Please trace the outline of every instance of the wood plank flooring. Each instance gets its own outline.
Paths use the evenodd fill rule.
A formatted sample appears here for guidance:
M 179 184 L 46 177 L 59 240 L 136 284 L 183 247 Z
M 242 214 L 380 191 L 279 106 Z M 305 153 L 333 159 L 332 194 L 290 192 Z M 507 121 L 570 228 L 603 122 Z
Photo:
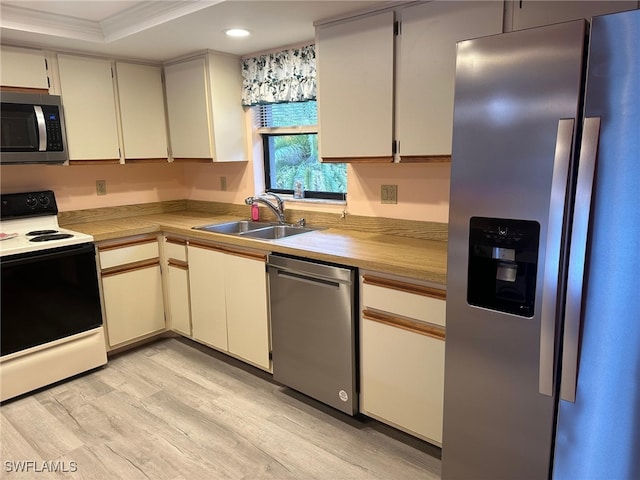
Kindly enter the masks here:
M 0 408 L 0 478 L 30 479 L 66 478 L 81 479 L 325 479 L 329 480 L 350 479 L 440 479 L 439 449 L 371 420 L 356 420 L 271 381 L 270 375 L 186 340 L 171 337 L 110 358 L 108 366 L 21 398 L 6 402 Z

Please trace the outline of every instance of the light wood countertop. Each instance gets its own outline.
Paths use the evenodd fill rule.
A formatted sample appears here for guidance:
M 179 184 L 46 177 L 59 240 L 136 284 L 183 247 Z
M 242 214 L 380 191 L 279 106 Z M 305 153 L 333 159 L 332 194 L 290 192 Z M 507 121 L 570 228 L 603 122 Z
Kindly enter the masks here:
M 446 284 L 446 264 L 447 242 L 336 228 L 327 228 L 282 239 L 267 241 L 195 230 L 191 227 L 242 219 L 231 215 L 219 215 L 196 211 L 185 210 L 174 212 L 135 216 L 114 219 L 65 224 L 67 228 L 92 235 L 97 243 L 135 235 L 159 233 L 182 236 L 271 253 L 281 253 L 352 266 L 379 272 L 408 277 L 438 284 L 442 289 Z

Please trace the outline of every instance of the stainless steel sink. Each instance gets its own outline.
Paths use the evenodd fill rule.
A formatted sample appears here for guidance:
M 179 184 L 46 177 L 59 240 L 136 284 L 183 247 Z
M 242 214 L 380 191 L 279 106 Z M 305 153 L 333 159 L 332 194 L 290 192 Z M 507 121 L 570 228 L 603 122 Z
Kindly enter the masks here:
M 278 239 L 309 232 L 316 230 L 311 228 L 285 225 L 273 225 L 266 227 L 247 231 L 240 233 L 241 236 L 262 239 L 266 239 L 270 240 L 274 239 Z
M 257 222 L 244 220 L 242 221 L 234 221 L 193 227 L 193 229 L 198 230 L 224 234 L 235 235 L 258 239 L 271 240 L 279 239 L 313 231 L 318 229 L 292 225 L 284 225 L 267 222 Z
M 272 224 L 268 222 L 240 221 L 232 221 L 230 222 L 220 223 L 201 226 L 193 227 L 193 229 L 207 231 L 215 233 L 232 234 L 240 234 L 252 230 L 260 229 L 272 226 Z

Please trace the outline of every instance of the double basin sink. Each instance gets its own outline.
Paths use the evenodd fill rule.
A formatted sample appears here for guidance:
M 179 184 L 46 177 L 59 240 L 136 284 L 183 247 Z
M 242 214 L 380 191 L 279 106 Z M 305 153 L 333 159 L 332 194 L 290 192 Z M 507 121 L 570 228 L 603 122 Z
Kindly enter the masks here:
M 216 233 L 234 235 L 256 239 L 269 240 L 275 240 L 313 231 L 318 229 L 300 226 L 276 224 L 267 222 L 259 222 L 244 220 L 242 221 L 234 221 L 194 227 L 192 229 Z

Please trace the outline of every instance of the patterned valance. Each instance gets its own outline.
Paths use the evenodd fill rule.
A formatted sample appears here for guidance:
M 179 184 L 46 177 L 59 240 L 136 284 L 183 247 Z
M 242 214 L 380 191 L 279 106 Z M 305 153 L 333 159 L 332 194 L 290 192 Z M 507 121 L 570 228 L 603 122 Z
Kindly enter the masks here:
M 242 95 L 242 103 L 246 106 L 287 102 L 296 102 L 312 100 L 316 100 L 316 69 L 315 44 L 304 47 L 286 50 L 277 53 L 248 58 L 242 61 L 243 90 Z

